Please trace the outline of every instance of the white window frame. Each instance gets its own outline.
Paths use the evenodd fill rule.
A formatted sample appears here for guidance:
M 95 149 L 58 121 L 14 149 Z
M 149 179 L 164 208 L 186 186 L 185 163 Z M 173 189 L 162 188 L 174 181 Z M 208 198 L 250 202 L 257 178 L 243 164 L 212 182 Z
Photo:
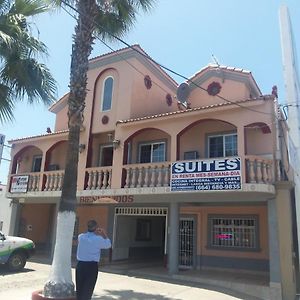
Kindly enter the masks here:
M 223 156 L 220 157 L 226 157 L 225 154 L 226 151 L 225 146 L 226 145 L 225 141 L 225 137 L 228 136 L 237 136 L 238 139 L 237 132 L 231 132 L 233 133 L 220 134 L 210 135 L 207 137 L 208 149 L 208 158 L 215 158 L 210 156 L 210 139 L 213 138 L 222 136 L 223 138 Z M 238 155 L 238 145 L 237 143 L 236 154 L 234 155 Z
M 259 232 L 258 215 L 208 215 L 208 247 L 211 248 L 223 250 L 232 250 L 255 251 L 259 251 Z M 253 226 L 242 224 L 244 225 L 235 225 L 235 221 L 240 222 L 245 222 L 249 221 L 253 222 Z M 224 240 L 218 241 L 215 237 L 216 234 L 224 235 Z M 215 220 L 218 221 L 219 225 L 215 225 L 213 224 Z M 251 236 L 250 242 L 244 238 Z M 222 222 L 229 223 L 223 225 Z M 238 238 L 234 235 L 238 233 Z
M 164 145 L 164 156 L 162 161 L 161 162 L 167 161 L 166 160 L 166 142 L 164 141 L 158 141 L 154 142 L 149 142 L 141 143 L 139 144 L 138 157 L 138 162 L 141 163 L 141 147 L 144 146 L 151 145 L 151 153 L 150 162 L 148 163 L 153 163 L 153 145 L 162 144 Z
M 113 76 L 108 76 L 104 78 L 103 83 L 102 89 L 101 102 L 101 110 L 102 112 L 106 111 L 110 111 L 112 107 L 113 96 L 114 84 L 114 80 Z M 113 81 L 111 94 L 110 107 L 109 109 L 104 109 L 103 107 L 104 103 L 104 99 L 105 85 L 106 82 L 110 77 Z

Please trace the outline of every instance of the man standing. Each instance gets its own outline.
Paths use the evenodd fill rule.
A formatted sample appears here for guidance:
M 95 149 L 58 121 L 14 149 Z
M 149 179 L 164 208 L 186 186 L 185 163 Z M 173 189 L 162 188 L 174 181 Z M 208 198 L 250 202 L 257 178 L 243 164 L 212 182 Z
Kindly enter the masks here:
M 100 260 L 101 253 L 101 249 L 106 249 L 111 248 L 111 242 L 106 233 L 102 228 L 99 228 L 97 223 L 94 219 L 87 222 L 88 231 L 79 235 L 78 238 L 77 259 L 78 261 L 76 269 L 76 282 L 77 300 L 89 300 L 91 299 L 98 275 L 98 263 Z

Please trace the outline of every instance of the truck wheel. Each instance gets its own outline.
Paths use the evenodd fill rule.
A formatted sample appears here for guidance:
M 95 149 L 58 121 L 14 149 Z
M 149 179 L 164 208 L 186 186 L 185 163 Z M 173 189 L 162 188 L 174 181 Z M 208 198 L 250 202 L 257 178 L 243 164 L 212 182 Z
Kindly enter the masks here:
M 15 252 L 17 253 L 12 253 L 7 262 L 7 266 L 9 271 L 19 271 L 23 269 L 26 263 L 26 258 L 24 254 L 19 252 Z

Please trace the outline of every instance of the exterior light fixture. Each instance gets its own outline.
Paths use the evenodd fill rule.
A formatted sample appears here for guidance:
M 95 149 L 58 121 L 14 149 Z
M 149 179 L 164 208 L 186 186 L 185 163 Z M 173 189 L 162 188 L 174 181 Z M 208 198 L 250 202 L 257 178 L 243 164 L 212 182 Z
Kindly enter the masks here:
M 112 142 L 114 150 L 115 149 L 117 149 L 118 148 L 120 144 L 120 140 L 116 139 L 115 138 Z

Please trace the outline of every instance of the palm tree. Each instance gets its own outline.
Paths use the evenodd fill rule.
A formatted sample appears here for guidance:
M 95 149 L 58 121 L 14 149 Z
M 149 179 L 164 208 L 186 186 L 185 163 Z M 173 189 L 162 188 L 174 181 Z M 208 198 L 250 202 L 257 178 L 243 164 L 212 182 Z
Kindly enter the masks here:
M 47 50 L 45 45 L 31 35 L 29 19 L 31 17 L 45 12 L 50 8 L 43 0 L 0 0 L 0 121 L 2 122 L 13 119 L 13 110 L 16 100 L 22 100 L 26 97 L 29 103 L 39 102 L 40 101 L 47 105 L 55 101 L 56 85 L 55 81 L 46 66 L 38 62 L 39 55 L 47 55 Z
M 49 279 L 44 286 L 44 296 L 51 298 L 69 297 L 74 295 L 74 286 L 71 275 L 71 254 L 73 230 L 75 222 L 76 206 L 77 202 L 76 197 L 76 190 L 78 166 L 78 156 L 80 131 L 83 121 L 83 113 L 85 106 L 86 89 L 87 83 L 88 60 L 96 34 L 101 37 L 111 39 L 111 34 L 120 37 L 127 32 L 136 19 L 136 16 L 139 9 L 146 11 L 150 10 L 155 0 L 79 0 L 75 1 L 67 0 L 57 0 L 59 5 L 74 9 L 71 5 L 76 5 L 76 10 L 78 14 L 77 22 L 73 39 L 71 64 L 70 73 L 70 89 L 68 101 L 68 121 L 69 131 L 65 173 L 64 177 L 57 221 L 56 241 L 53 260 Z

